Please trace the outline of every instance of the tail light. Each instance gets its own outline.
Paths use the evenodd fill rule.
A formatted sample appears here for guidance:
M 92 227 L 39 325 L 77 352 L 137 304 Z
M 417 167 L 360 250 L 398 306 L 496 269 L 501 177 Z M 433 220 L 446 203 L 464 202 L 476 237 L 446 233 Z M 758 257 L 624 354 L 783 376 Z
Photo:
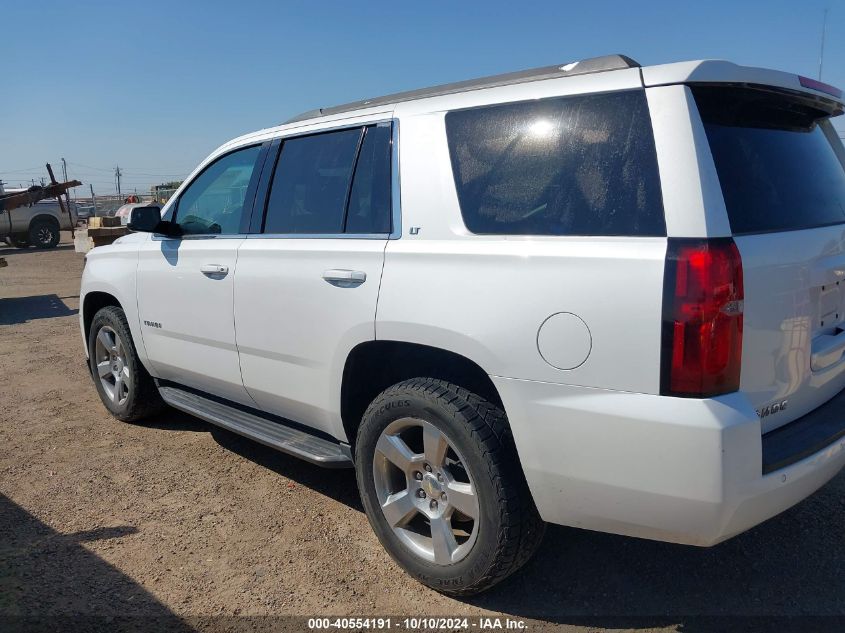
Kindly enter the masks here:
M 704 239 L 683 239 L 669 238 L 665 270 L 662 341 L 661 390 L 662 395 L 703 398 L 736 391 L 739 387 L 741 363 L 744 295 L 741 257 L 732 238 Z
M 822 92 L 831 95 L 837 99 L 841 99 L 843 94 L 839 88 L 804 76 L 799 76 L 799 82 L 802 87 L 808 88 Z

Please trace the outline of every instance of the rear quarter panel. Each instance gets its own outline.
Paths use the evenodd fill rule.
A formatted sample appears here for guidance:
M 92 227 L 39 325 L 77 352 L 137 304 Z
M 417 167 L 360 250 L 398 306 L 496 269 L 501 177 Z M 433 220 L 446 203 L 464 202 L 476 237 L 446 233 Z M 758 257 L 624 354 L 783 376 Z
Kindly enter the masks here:
M 401 118 L 400 156 L 403 229 L 402 239 L 388 242 L 375 331 L 377 339 L 406 341 L 444 348 L 472 359 L 490 375 L 648 393 L 658 393 L 663 265 L 666 249 L 666 238 L 475 236 L 464 228 L 452 175 L 444 123 L 445 112 L 410 114 Z M 538 331 L 546 319 L 563 311 L 577 315 L 589 329 L 589 355 L 577 368 L 557 369 L 545 361 L 538 348 Z M 553 344 L 565 348 L 569 342 L 561 339 Z

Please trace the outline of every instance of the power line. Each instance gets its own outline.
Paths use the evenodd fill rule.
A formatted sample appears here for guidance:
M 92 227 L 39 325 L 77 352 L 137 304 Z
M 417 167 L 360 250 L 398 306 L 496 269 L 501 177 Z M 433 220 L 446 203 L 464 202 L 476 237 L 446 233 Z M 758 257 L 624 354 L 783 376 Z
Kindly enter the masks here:
M 184 171 L 180 172 L 162 173 L 153 172 L 155 168 L 137 167 L 123 167 L 122 170 L 124 171 L 128 170 L 139 175 L 160 177 L 175 176 L 182 176 L 188 173 Z M 97 171 L 108 172 L 114 172 L 114 167 L 109 168 L 86 165 L 79 163 L 74 163 L 69 161 L 67 164 Z
M 112 172 L 114 168 L 107 168 L 97 167 L 86 165 L 79 163 L 69 162 L 68 164 L 98 171 Z
M 0 172 L 5 173 L 26 173 L 41 172 L 46 170 L 42 166 L 42 168 L 33 167 L 35 168 L 30 168 L 15 170 L 0 170 Z

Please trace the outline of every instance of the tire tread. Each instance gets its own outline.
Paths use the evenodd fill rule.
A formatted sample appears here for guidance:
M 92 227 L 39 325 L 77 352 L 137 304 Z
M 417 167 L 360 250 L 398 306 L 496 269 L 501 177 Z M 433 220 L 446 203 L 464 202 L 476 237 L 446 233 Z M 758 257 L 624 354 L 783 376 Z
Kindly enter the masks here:
M 505 412 L 499 407 L 465 388 L 441 379 L 425 377 L 419 377 L 406 380 L 388 388 L 373 401 L 364 416 L 365 421 L 370 412 L 378 410 L 385 401 L 404 395 L 411 391 L 435 400 L 442 406 L 451 409 L 468 425 L 471 435 L 478 444 L 496 492 L 499 515 L 499 528 L 496 538 L 496 551 L 492 557 L 493 563 L 487 571 L 470 585 L 459 588 L 437 589 L 451 595 L 473 595 L 490 588 L 523 566 L 539 547 L 546 528 L 534 504 L 520 465 Z
M 89 337 L 93 337 L 98 325 L 105 321 L 117 331 L 124 343 L 128 347 L 134 362 L 130 364 L 131 378 L 135 391 L 128 408 L 125 412 L 118 414 L 110 410 L 115 417 L 126 422 L 133 422 L 142 420 L 163 410 L 166 406 L 153 379 L 139 360 L 129 326 L 124 312 L 119 306 L 106 306 L 97 312 L 93 318 L 91 330 Z M 92 366 L 92 376 L 97 379 Z

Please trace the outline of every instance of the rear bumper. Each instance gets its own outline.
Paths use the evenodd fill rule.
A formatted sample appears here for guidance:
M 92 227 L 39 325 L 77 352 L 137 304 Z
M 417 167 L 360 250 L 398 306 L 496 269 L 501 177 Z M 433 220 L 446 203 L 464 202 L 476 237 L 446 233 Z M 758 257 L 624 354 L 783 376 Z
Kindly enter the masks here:
M 767 474 L 784 468 L 816 453 L 845 436 L 845 390 L 842 390 L 825 404 L 800 418 L 792 422 L 763 435 L 762 440 L 762 462 L 763 473 Z
M 739 393 L 708 400 L 699 400 L 620 392 L 493 377 L 506 408 L 528 484 L 541 515 L 548 522 L 665 541 L 705 546 L 712 545 L 744 531 L 789 508 L 831 479 L 845 464 L 845 439 L 828 434 L 829 442 L 787 465 L 764 473 L 763 444 L 758 416 L 746 398 Z M 838 412 L 833 401 L 809 415 L 818 420 Z M 845 416 L 845 399 L 840 411 Z

